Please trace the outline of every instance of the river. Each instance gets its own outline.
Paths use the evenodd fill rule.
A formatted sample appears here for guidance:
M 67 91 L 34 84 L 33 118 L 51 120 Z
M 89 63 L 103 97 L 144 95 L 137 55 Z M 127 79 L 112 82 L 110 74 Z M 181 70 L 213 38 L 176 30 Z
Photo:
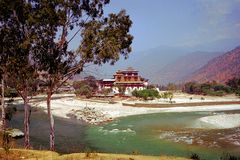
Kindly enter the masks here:
M 150 155 L 169 155 L 189 157 L 193 153 L 199 154 L 201 158 L 208 159 L 210 160 L 219 158 L 222 154 L 228 152 L 228 153 L 239 154 L 240 146 L 240 127 L 229 129 L 223 129 L 195 128 L 198 119 L 202 117 L 219 114 L 240 113 L 240 111 L 227 111 L 222 112 L 200 112 L 166 113 L 162 113 L 143 115 L 130 116 L 117 119 L 107 124 L 97 126 L 91 125 L 87 125 L 79 121 L 66 119 L 55 117 L 56 150 L 61 153 L 83 152 L 89 150 L 99 152 L 124 153 L 134 153 Z M 49 127 L 47 115 L 41 111 L 36 111 L 31 114 L 30 134 L 31 144 L 34 149 L 48 149 L 49 143 Z M 23 111 L 18 111 L 14 116 L 9 125 L 14 128 L 18 128 L 23 130 Z M 16 141 L 21 146 L 23 143 L 23 138 Z

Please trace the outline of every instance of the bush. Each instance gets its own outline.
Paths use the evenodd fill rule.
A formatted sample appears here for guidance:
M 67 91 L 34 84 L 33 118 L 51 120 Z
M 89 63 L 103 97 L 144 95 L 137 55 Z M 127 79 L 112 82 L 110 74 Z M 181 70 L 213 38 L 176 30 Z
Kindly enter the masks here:
M 198 154 L 194 153 L 192 153 L 190 157 L 190 159 L 195 160 L 200 160 L 200 156 Z
M 181 91 L 191 94 L 200 94 L 201 92 L 201 86 L 195 82 L 189 82 L 185 84 L 183 90 Z
M 108 88 L 106 88 L 102 90 L 102 93 L 105 95 L 103 96 L 107 96 L 110 92 L 111 94 L 112 89 Z
M 165 92 L 161 94 L 160 97 L 166 99 L 170 99 L 168 100 L 172 101 L 173 95 L 173 93 L 171 92 Z
M 200 84 L 195 82 L 189 82 L 184 85 L 183 92 L 185 92 L 191 94 L 200 94 L 205 95 L 218 96 L 222 96 L 229 93 L 232 93 L 233 91 L 230 86 L 222 85 L 224 84 L 219 84 L 215 82 L 209 82 Z
M 217 91 L 208 90 L 204 91 L 205 96 L 206 95 L 215 96 L 222 96 L 226 94 L 224 91 L 221 90 Z
M 75 90 L 75 94 L 78 95 L 82 96 L 83 95 L 87 97 L 88 98 L 90 98 L 92 95 L 92 88 L 91 87 L 87 85 L 84 85 L 79 88 L 80 89 Z
M 85 77 L 84 80 L 80 81 L 74 81 L 73 83 L 73 87 L 75 90 L 75 94 L 78 95 L 84 95 L 88 98 L 92 97 L 92 96 L 97 90 L 98 89 L 97 82 L 96 78 L 92 76 L 87 76 L 89 77 Z
M 73 83 L 73 87 L 76 91 L 77 90 L 79 89 L 83 86 L 88 84 L 84 81 L 74 81 Z
M 10 88 L 8 87 L 4 89 L 4 96 L 6 97 L 13 98 L 18 96 L 18 95 L 17 91 L 13 88 Z M 0 91 L 1 93 L 1 88 Z
M 239 96 L 240 96 L 240 88 L 237 88 L 239 89 L 235 91 L 235 94 Z
M 141 90 L 134 90 L 132 93 L 132 95 L 136 97 L 143 98 L 145 100 L 151 99 L 151 100 L 155 98 L 159 98 L 160 97 L 158 91 L 154 89 L 145 89 Z
M 98 89 L 97 80 L 94 78 L 96 77 L 90 76 L 86 77 L 85 76 L 84 80 L 78 81 L 74 81 L 73 84 L 73 88 L 76 90 L 82 87 L 83 86 L 87 85 L 91 87 L 92 89 L 92 91 L 96 91 Z
M 233 92 L 237 95 L 240 96 L 240 77 L 238 78 L 235 78 L 237 77 L 230 79 L 227 83 L 226 82 L 227 86 L 229 86 L 232 92 Z

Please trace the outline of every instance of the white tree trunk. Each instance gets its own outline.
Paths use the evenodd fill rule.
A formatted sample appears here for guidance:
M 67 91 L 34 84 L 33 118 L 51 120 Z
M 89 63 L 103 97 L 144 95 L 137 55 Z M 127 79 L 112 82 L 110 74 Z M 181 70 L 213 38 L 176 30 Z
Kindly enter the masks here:
M 6 121 L 5 117 L 6 119 L 5 110 L 4 95 L 4 84 L 5 86 L 4 82 L 4 78 L 2 78 L 1 82 L 2 86 L 2 90 L 1 105 L 2 113 L 2 117 L 1 126 L 2 124 L 1 129 L 4 130 L 5 130 L 6 126 Z

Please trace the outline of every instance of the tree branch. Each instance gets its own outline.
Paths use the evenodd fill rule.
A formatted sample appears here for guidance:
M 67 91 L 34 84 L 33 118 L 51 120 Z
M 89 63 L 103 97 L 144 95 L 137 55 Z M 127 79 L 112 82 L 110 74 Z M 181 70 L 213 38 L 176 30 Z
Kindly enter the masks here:
M 82 26 L 80 26 L 80 27 L 70 39 L 67 43 L 69 44 L 81 30 L 82 28 Z M 84 23 L 86 23 L 88 19 L 90 16 L 89 16 L 85 19 Z

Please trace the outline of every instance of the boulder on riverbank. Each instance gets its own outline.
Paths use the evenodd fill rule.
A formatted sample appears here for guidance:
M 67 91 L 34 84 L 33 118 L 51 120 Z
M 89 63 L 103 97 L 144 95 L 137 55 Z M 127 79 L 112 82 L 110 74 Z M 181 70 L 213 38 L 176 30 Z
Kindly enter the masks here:
M 20 138 L 24 136 L 24 134 L 21 130 L 17 129 L 7 129 L 6 132 L 10 137 L 15 138 Z
M 81 120 L 90 124 L 95 124 L 95 125 L 106 122 L 111 121 L 112 119 L 109 115 L 105 114 L 104 113 L 100 111 L 95 109 L 96 108 L 84 107 L 83 109 L 79 110 L 74 110 L 74 109 L 70 111 L 71 112 L 67 114 L 68 117 L 76 119 Z

